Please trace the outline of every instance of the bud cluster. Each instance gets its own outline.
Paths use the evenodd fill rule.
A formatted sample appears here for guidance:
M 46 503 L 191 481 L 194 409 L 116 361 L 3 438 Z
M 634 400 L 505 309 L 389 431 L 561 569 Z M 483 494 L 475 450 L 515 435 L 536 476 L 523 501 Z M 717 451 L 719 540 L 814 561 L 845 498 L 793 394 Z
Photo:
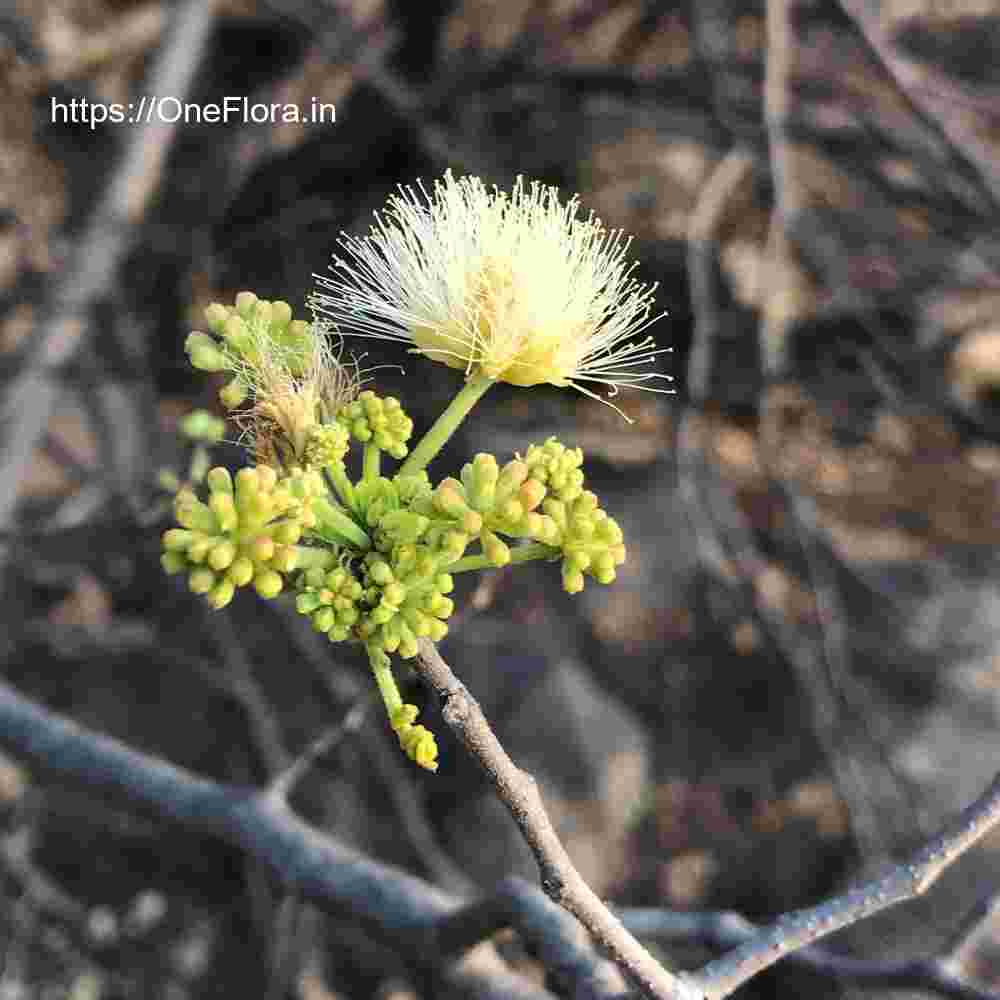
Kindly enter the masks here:
M 341 409 L 337 416 L 338 421 L 347 429 L 353 439 L 363 444 L 371 443 L 390 454 L 395 459 L 404 459 L 408 453 L 407 443 L 413 431 L 413 424 L 396 397 L 379 397 L 369 389 L 360 393 L 358 398 Z
M 299 581 L 296 607 L 299 613 L 309 616 L 315 629 L 328 635 L 331 641 L 344 641 L 350 637 L 352 628 L 357 624 L 361 614 L 358 603 L 363 594 L 363 586 L 347 567 L 340 566 L 329 570 L 316 566 L 303 573 Z
M 453 588 L 452 576 L 439 570 L 441 559 L 427 546 L 408 544 L 395 545 L 390 557 L 378 552 L 371 552 L 363 560 L 364 601 L 368 609 L 359 622 L 356 631 L 369 648 L 398 654 L 403 658 L 413 658 L 417 652 L 417 639 L 423 636 L 437 642 L 447 634 L 446 621 L 454 609 L 453 601 L 446 596 Z
M 185 345 L 193 365 L 201 370 L 230 372 L 233 377 L 221 394 L 230 409 L 250 398 L 250 422 L 258 464 L 231 475 L 219 467 L 207 473 L 208 498 L 203 501 L 190 489 L 180 489 L 174 502 L 178 527 L 163 534 L 163 565 L 169 573 L 187 572 L 190 587 L 219 609 L 230 603 L 236 588 L 252 584 L 265 599 L 291 589 L 298 611 L 331 640 L 364 643 L 393 728 L 405 752 L 422 767 L 436 769 L 437 748 L 432 733 L 416 722 L 417 708 L 402 702 L 391 673 L 389 654 L 414 658 L 420 639 L 442 640 L 454 609 L 452 573 L 538 558 L 562 559 L 563 586 L 570 594 L 583 589 L 585 576 L 609 584 L 626 556 L 621 529 L 584 487 L 583 454 L 551 438 L 500 466 L 493 454 L 479 453 L 454 476 L 432 483 L 414 453 L 399 475 L 381 475 L 379 453 L 405 459 L 414 425 L 397 399 L 365 391 L 355 396 L 357 380 L 346 377 L 325 341 L 308 323 L 294 320 L 288 303 L 264 301 L 244 291 L 232 306 L 211 305 L 205 313 L 210 333 L 192 332 Z M 362 476 L 353 481 L 345 462 L 352 440 L 364 445 Z M 190 431 L 205 439 L 219 434 L 207 413 L 190 419 Z
M 232 307 L 215 302 L 205 310 L 205 320 L 212 335 L 199 331 L 190 332 L 185 342 L 185 349 L 194 368 L 210 372 L 233 372 L 235 377 L 219 392 L 222 402 L 229 409 L 234 409 L 246 400 L 251 387 L 247 372 L 259 366 L 265 354 L 277 355 L 292 375 L 303 375 L 311 365 L 316 343 L 311 324 L 305 321 L 292 319 L 292 310 L 287 302 L 260 300 L 253 292 L 239 292 Z
M 204 594 L 215 609 L 225 607 L 231 600 L 237 587 L 253 584 L 260 596 L 274 598 L 283 588 L 283 575 L 295 569 L 298 553 L 296 546 L 312 519 L 306 503 L 286 481 L 280 481 L 274 470 L 266 466 L 242 468 L 233 480 L 224 468 L 213 468 L 206 477 L 209 490 L 208 502 L 203 502 L 190 490 L 182 490 L 175 499 L 175 516 L 181 527 L 167 531 L 163 538 L 164 549 L 163 564 L 168 573 L 188 572 L 191 591 Z

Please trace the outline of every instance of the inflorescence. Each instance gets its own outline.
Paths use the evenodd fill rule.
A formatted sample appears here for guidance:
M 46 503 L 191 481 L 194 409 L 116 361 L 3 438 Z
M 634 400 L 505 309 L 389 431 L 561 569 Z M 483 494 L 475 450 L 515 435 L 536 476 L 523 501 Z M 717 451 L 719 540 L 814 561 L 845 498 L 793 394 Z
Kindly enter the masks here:
M 411 447 L 413 424 L 399 400 L 361 389 L 360 373 L 333 350 L 328 321 L 293 320 L 291 306 L 241 291 L 233 305 L 211 304 L 205 313 L 208 332 L 191 332 L 184 347 L 194 368 L 228 376 L 219 398 L 232 415 L 255 462 L 234 475 L 219 467 L 170 485 L 178 526 L 163 534 L 163 567 L 170 573 L 186 573 L 190 588 L 220 610 L 240 587 L 252 586 L 265 599 L 288 593 L 316 630 L 335 642 L 363 643 L 392 727 L 407 755 L 425 769 L 437 770 L 436 738 L 417 721 L 418 709 L 402 700 L 391 670 L 390 655 L 415 658 L 421 637 L 438 642 L 448 632 L 455 573 L 540 559 L 561 562 L 563 589 L 579 593 L 588 578 L 610 584 L 626 556 L 621 529 L 586 487 L 582 452 L 551 437 L 501 465 L 493 455 L 480 452 L 455 475 L 433 482 L 425 469 L 483 393 L 498 380 L 526 387 L 544 382 L 592 393 L 582 383 L 655 389 L 651 360 L 660 351 L 649 337 L 634 339 L 649 325 L 653 291 L 634 281 L 624 258 L 629 242 L 593 217 L 578 219 L 575 199 L 562 206 L 554 189 L 519 182 L 510 196 L 449 174 L 422 201 L 410 190 L 391 200 L 389 212 L 366 239 L 344 237 L 338 277 L 323 280 L 312 306 L 349 333 L 404 338 L 429 359 L 466 370 L 466 383 L 421 440 Z M 218 440 L 217 417 L 198 415 L 189 433 Z M 359 473 L 347 470 L 351 449 L 360 449 Z M 383 455 L 403 463 L 390 473 L 383 470 Z
M 581 452 L 550 438 L 500 466 L 493 454 L 479 453 L 454 476 L 433 483 L 423 469 L 381 473 L 382 453 L 400 461 L 408 455 L 413 425 L 398 399 L 359 390 L 358 381 L 337 370 L 321 329 L 293 319 L 287 303 L 263 301 L 243 291 L 232 308 L 214 303 L 205 312 L 211 335 L 195 331 L 185 344 L 193 367 L 232 375 L 220 395 L 228 409 L 246 408 L 237 418 L 258 461 L 232 475 L 224 467 L 209 470 L 202 498 L 190 487 L 178 491 L 173 508 L 179 526 L 163 534 L 163 565 L 168 573 L 187 573 L 189 586 L 217 609 L 227 606 L 239 587 L 251 586 L 267 600 L 290 592 L 298 611 L 332 641 L 363 642 L 401 746 L 421 767 L 437 770 L 437 747 L 432 733 L 416 723 L 417 707 L 403 703 L 391 674 L 389 653 L 407 659 L 416 656 L 421 636 L 436 641 L 447 635 L 454 573 L 541 558 L 561 561 L 564 588 L 571 593 L 581 591 L 586 576 L 608 584 L 625 558 L 622 531 L 585 486 Z M 352 479 L 346 466 L 350 448 L 362 447 L 361 478 Z

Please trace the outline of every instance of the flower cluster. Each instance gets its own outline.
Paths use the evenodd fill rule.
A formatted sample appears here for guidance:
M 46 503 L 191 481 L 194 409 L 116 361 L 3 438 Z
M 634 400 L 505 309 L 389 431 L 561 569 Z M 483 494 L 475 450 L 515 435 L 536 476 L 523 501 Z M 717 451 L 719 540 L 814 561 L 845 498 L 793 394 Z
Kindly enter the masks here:
M 500 464 L 492 454 L 479 453 L 455 475 L 432 481 L 426 469 L 483 393 L 497 380 L 525 387 L 547 382 L 592 394 L 585 384 L 647 388 L 661 376 L 648 367 L 659 350 L 650 338 L 634 339 L 649 324 L 654 290 L 635 281 L 625 260 L 628 241 L 592 216 L 579 219 L 576 199 L 561 205 L 555 189 L 519 181 L 510 194 L 487 190 L 480 180 L 449 175 L 430 194 L 403 190 L 367 238 L 344 237 L 333 278 L 324 278 L 313 308 L 346 332 L 404 339 L 420 354 L 466 372 L 466 383 L 414 447 L 410 443 L 414 425 L 398 399 L 362 389 L 359 370 L 339 363 L 325 320 L 296 321 L 288 304 L 241 291 L 233 305 L 212 304 L 204 313 L 208 332 L 192 331 L 184 345 L 195 369 L 228 375 L 219 397 L 232 414 L 256 463 L 231 475 L 219 467 L 204 476 L 207 498 L 178 485 L 174 507 L 178 526 L 163 534 L 165 570 L 187 574 L 190 588 L 221 609 L 249 583 L 266 599 L 290 591 L 298 611 L 332 641 L 363 643 L 392 728 L 406 754 L 423 768 L 436 771 L 438 751 L 433 734 L 417 722 L 417 707 L 403 702 L 392 673 L 390 657 L 413 658 L 421 640 L 437 641 L 447 635 L 455 573 L 541 559 L 561 562 L 564 590 L 580 592 L 587 578 L 610 584 L 626 555 L 621 528 L 585 487 L 582 452 L 551 438 Z M 205 437 L 218 431 L 204 416 L 193 429 Z M 383 455 L 403 463 L 389 475 L 382 470 Z

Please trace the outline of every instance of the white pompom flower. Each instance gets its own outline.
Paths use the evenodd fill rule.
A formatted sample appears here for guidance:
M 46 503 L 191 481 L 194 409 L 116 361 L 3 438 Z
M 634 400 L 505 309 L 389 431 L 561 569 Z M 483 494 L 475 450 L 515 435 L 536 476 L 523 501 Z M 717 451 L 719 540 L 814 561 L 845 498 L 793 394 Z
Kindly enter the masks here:
M 657 348 L 651 336 L 639 336 L 660 316 L 652 316 L 655 287 L 636 281 L 626 256 L 631 240 L 619 230 L 607 230 L 596 216 L 580 217 L 577 197 L 560 204 L 557 189 L 519 178 L 510 193 L 488 189 L 478 177 L 454 177 L 449 170 L 432 191 L 401 187 L 365 237 L 342 234 L 329 276 L 316 275 L 320 288 L 309 303 L 317 314 L 332 320 L 337 333 L 406 341 L 414 352 L 463 370 L 469 378 L 481 376 L 523 387 L 547 383 L 596 395 L 587 385 L 603 384 L 613 396 L 621 386 L 671 392 L 654 384 L 672 377 L 651 370 L 656 355 L 670 348 Z

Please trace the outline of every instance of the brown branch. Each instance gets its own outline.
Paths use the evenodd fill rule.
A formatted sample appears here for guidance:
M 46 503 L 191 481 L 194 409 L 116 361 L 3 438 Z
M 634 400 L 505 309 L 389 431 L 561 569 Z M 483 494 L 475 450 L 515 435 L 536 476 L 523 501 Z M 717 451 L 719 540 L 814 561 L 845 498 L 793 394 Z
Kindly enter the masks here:
M 692 1000 L 697 995 L 688 988 L 684 980 L 668 971 L 633 937 L 586 883 L 574 866 L 549 819 L 534 779 L 515 765 L 497 739 L 477 702 L 457 678 L 431 642 L 425 639 L 420 642 L 417 670 L 443 700 L 443 718 L 488 774 L 499 796 L 510 812 L 534 855 L 539 868 L 542 887 L 547 895 L 574 915 L 618 964 L 620 968 L 650 996 L 667 1000 Z

